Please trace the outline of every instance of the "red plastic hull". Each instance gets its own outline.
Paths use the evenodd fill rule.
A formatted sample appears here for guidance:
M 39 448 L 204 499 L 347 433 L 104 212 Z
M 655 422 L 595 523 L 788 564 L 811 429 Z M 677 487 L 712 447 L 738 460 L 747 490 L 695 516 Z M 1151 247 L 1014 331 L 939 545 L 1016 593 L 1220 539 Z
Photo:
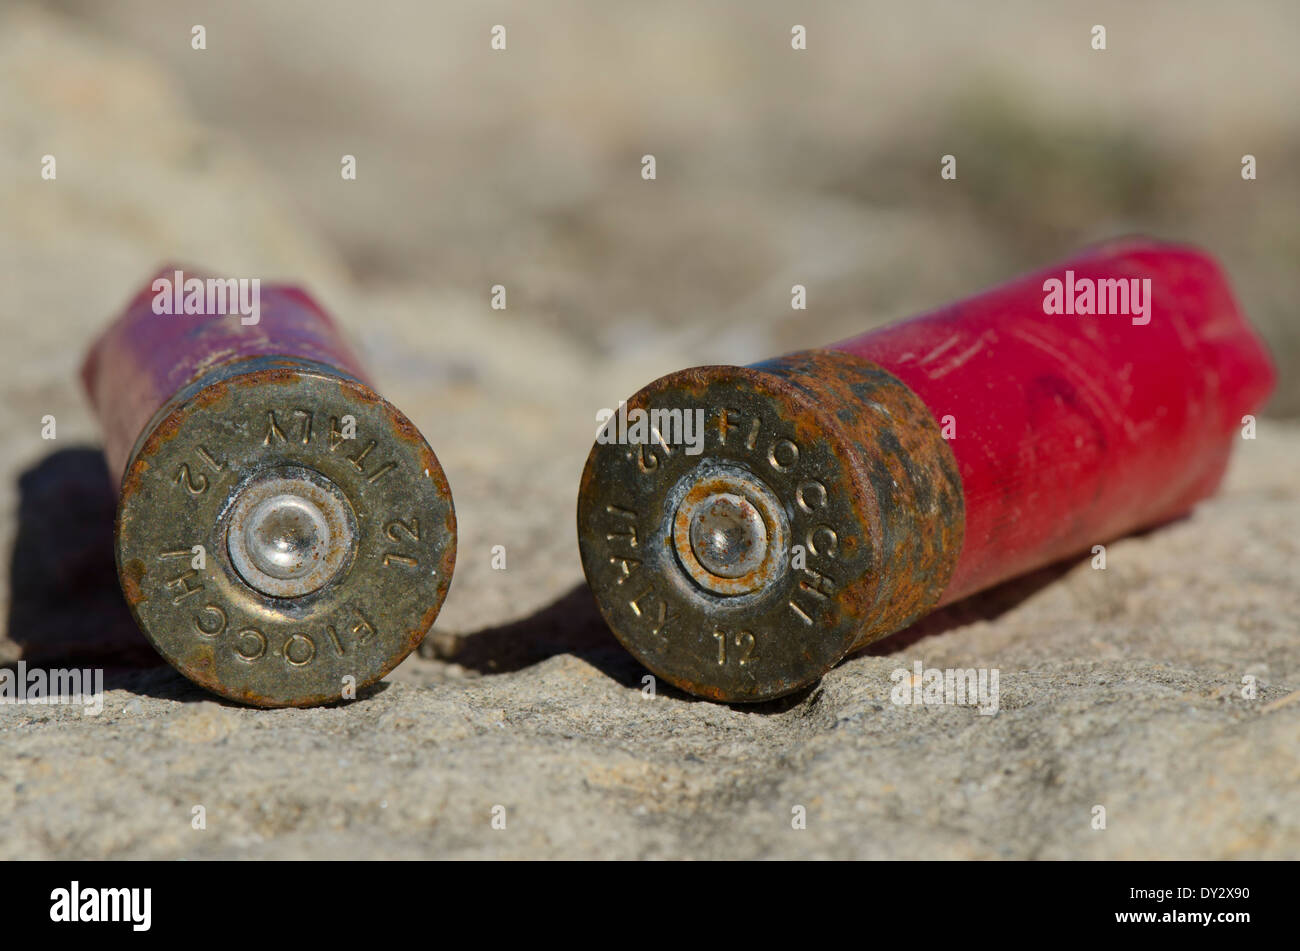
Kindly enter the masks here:
M 1067 262 L 914 319 L 830 347 L 878 363 L 911 387 L 952 434 L 950 441 L 962 479 L 966 511 L 965 541 L 942 604 L 1141 528 L 1177 517 L 1217 489 L 1244 416 L 1256 411 L 1272 391 L 1276 374 L 1267 352 L 1243 316 L 1218 265 L 1201 250 L 1130 239 L 1101 246 Z M 1044 313 L 1051 279 L 1062 280 L 1063 289 L 1114 279 L 1150 279 L 1148 322 L 1139 314 Z

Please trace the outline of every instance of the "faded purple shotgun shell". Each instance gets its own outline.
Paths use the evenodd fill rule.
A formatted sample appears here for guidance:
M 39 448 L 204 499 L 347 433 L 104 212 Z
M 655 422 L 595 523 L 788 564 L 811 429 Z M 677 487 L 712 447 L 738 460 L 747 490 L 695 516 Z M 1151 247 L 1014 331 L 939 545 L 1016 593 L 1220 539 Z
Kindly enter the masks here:
M 421 643 L 444 601 L 454 567 L 456 526 L 450 491 L 435 454 L 410 420 L 376 393 L 335 324 L 313 299 L 298 287 L 221 281 L 167 267 L 145 286 L 93 345 L 82 368 L 83 383 L 102 426 L 109 469 L 121 484 L 115 535 L 118 576 L 135 620 L 158 652 L 191 680 L 224 697 L 261 706 L 306 706 L 345 698 L 383 677 Z

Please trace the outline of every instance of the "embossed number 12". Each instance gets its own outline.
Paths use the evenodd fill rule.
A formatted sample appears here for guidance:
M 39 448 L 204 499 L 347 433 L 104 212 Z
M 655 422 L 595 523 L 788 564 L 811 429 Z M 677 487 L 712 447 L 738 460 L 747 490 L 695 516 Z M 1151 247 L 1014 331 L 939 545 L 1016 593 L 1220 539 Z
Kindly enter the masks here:
M 737 663 L 742 666 L 752 662 L 757 658 L 751 657 L 755 644 L 755 639 L 750 631 L 741 631 L 736 633 L 732 639 L 733 650 L 732 659 Z M 718 665 L 725 665 L 727 661 L 728 635 L 719 628 L 713 632 L 713 636 L 718 642 Z

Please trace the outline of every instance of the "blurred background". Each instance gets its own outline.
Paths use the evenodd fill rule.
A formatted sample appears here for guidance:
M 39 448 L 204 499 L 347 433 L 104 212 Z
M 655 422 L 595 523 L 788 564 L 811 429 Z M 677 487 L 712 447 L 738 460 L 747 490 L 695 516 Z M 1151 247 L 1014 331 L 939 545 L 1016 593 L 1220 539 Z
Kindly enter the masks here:
M 12 628 L 57 616 L 58 635 L 86 645 L 103 638 L 103 626 L 67 597 L 102 560 L 102 531 L 70 570 L 67 536 L 106 515 L 84 488 L 101 477 L 84 457 L 50 456 L 99 439 L 74 376 L 89 341 L 161 261 L 179 260 L 220 273 L 306 284 L 354 337 L 382 391 L 420 425 L 446 467 L 461 517 L 461 563 L 439 629 L 448 638 L 529 614 L 580 580 L 573 531 L 574 492 L 599 410 L 682 364 L 749 361 L 832 340 L 961 297 L 1107 237 L 1135 231 L 1200 244 L 1219 256 L 1281 367 L 1273 416 L 1300 415 L 1299 324 L 1300 64 L 1294 54 L 1300 8 L 1295 2 L 925 3 L 296 2 L 9 2 L 0 9 L 0 319 L 8 344 L 0 355 L 0 497 L 23 559 L 4 573 L 33 592 L 7 612 Z M 493 544 L 510 552 L 505 577 L 488 568 Z M 790 286 L 807 285 L 807 311 L 790 309 Z M 941 155 L 957 156 L 958 180 L 940 179 Z M 507 310 L 489 308 L 491 285 L 507 287 Z M 57 443 L 40 439 L 44 415 L 58 418 Z M 1256 155 L 1259 180 L 1242 181 L 1241 159 Z M 641 155 L 656 156 L 657 181 L 641 179 Z M 341 180 L 342 155 L 356 155 L 357 180 Z M 1092 25 L 1106 26 L 1107 50 L 1091 49 Z M 792 25 L 807 28 L 807 50 L 791 49 Z M 493 25 L 506 26 L 506 50 L 490 49 Z M 41 179 L 44 155 L 57 157 L 57 180 Z M 206 28 L 206 50 L 191 48 L 193 25 Z

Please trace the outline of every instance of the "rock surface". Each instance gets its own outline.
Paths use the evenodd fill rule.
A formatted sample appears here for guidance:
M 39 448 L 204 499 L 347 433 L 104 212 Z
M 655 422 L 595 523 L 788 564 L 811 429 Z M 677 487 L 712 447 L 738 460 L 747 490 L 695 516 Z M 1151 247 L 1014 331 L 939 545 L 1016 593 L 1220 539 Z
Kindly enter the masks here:
M 820 199 L 762 186 L 791 170 L 778 155 L 739 178 L 719 170 L 667 198 L 674 222 L 647 196 L 611 183 L 610 161 L 636 161 L 644 148 L 603 92 L 569 131 L 533 142 L 544 122 L 516 132 L 544 154 L 566 142 L 568 167 L 548 191 L 501 157 L 483 173 L 512 183 L 466 238 L 400 221 L 393 245 L 381 222 L 410 199 L 395 192 L 312 202 L 278 167 L 298 147 L 337 181 L 337 146 L 308 121 L 267 142 L 195 119 L 166 54 L 139 52 L 95 19 L 62 19 L 20 5 L 0 12 L 0 103 L 9 119 L 0 147 L 0 320 L 11 344 L 0 352 L 0 492 L 6 629 L 0 663 L 109 663 L 100 715 L 65 706 L 0 706 L 0 857 L 717 857 L 1300 858 L 1300 424 L 1266 416 L 1255 440 L 1240 443 L 1225 490 L 1181 522 L 1109 545 L 1104 572 L 1085 562 L 1050 569 L 954 606 L 840 666 L 808 693 L 758 708 L 726 707 L 643 686 L 646 674 L 610 637 L 582 586 L 574 536 L 574 491 L 599 410 L 661 372 L 707 359 L 745 361 L 787 348 L 814 323 L 826 339 L 861 328 L 852 303 L 878 277 L 888 311 L 934 303 L 1034 262 L 1009 244 L 980 259 L 977 230 L 845 186 L 855 171 L 821 154 L 814 175 L 841 177 Z M 460 561 L 444 613 L 422 651 L 358 700 L 322 709 L 261 711 L 219 703 L 155 660 L 124 614 L 110 563 L 111 497 L 75 373 L 89 338 L 160 261 L 176 259 L 307 283 L 356 338 L 384 392 L 422 428 L 449 474 L 460 521 Z M 998 669 L 999 711 L 894 704 L 895 670 L 925 667 Z M 788 274 L 813 275 L 838 302 L 796 327 L 788 318 Z M 502 313 L 485 306 L 495 223 L 510 238 L 501 252 L 512 305 Z M 1262 257 L 1242 289 L 1248 304 L 1295 299 Z M 701 54 L 681 83 L 727 85 L 758 69 L 746 60 L 712 72 Z M 657 112 L 657 130 L 681 152 L 704 126 L 695 112 L 678 132 Z M 451 115 L 486 154 L 496 148 L 463 105 Z M 394 66 L 356 96 L 390 94 L 408 79 Z M 914 247 L 957 264 L 935 280 Z M 415 277 L 442 250 L 439 287 Z M 39 176 L 45 153 L 58 156 L 57 181 Z M 726 126 L 719 137 L 752 142 L 755 130 Z M 41 440 L 42 416 L 57 417 L 57 440 Z M 835 117 L 815 111 L 798 125 L 805 132 Z M 506 546 L 507 570 L 492 570 L 490 550 Z M 525 226 L 511 225 L 511 200 L 527 208 Z M 915 301 L 899 289 L 921 285 L 937 296 Z M 857 147 L 828 130 L 825 150 Z M 279 67 L 301 79 L 293 50 Z

